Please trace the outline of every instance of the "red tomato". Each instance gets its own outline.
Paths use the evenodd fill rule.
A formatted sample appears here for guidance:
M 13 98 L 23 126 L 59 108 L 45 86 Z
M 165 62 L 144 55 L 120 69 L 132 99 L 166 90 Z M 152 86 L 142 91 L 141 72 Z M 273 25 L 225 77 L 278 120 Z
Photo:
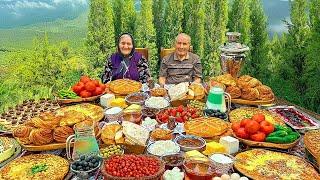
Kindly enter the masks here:
M 172 109 L 170 113 L 170 115 L 175 117 L 177 114 L 177 110 L 176 109 Z
M 266 126 L 273 125 L 267 121 L 263 121 L 259 123 L 261 124 L 260 125 L 262 126 Z
M 106 87 L 106 85 L 101 83 L 99 85 L 102 90 L 105 91 Z
M 84 90 L 80 92 L 80 96 L 83 98 L 91 97 L 92 94 L 90 94 L 92 93 L 85 90 Z
M 261 142 L 265 141 L 266 135 L 262 132 L 258 132 L 256 133 L 251 135 L 250 138 L 251 140 Z
M 196 114 L 192 114 L 191 117 L 193 119 L 197 118 L 199 116 Z
M 260 128 L 260 124 L 257 122 L 252 120 L 250 121 L 245 125 L 245 129 L 248 134 L 255 134 Z
M 81 76 L 80 81 L 84 83 L 86 83 L 92 80 L 87 76 Z
M 257 121 L 259 123 L 265 120 L 265 115 L 261 113 L 257 113 L 259 114 L 255 114 L 252 118 L 252 120 Z
M 175 121 L 176 119 L 176 122 L 182 123 L 183 121 L 184 120 L 180 117 L 176 117 Z
M 92 80 L 92 81 L 96 86 L 100 86 L 100 82 L 97 80 Z
M 94 93 L 92 94 L 97 95 L 99 95 L 103 93 L 103 91 L 100 87 L 96 87 Z
M 79 95 L 80 93 L 83 89 L 83 87 L 76 85 L 75 86 L 74 85 L 72 89 L 73 91 L 74 92 Z
M 236 133 L 236 137 L 237 136 L 244 139 L 248 139 L 249 137 L 249 136 L 245 130 L 245 128 L 241 128 L 243 127 L 239 128 L 235 133 Z
M 241 127 L 239 122 L 234 122 L 236 123 L 232 123 L 232 130 L 235 132 Z
M 86 83 L 85 84 L 85 89 L 90 92 L 94 92 L 96 88 L 96 84 L 95 86 L 94 82 L 90 81 Z
M 182 113 L 184 110 L 183 106 L 181 104 L 179 107 L 178 105 L 177 112 L 178 112 Z
M 269 125 L 261 125 L 260 130 L 261 131 L 267 135 L 273 132 L 274 132 L 274 126 L 273 125 L 269 123 Z
M 250 119 L 245 119 L 241 120 L 240 126 L 243 127 L 245 127 L 248 122 L 252 120 Z

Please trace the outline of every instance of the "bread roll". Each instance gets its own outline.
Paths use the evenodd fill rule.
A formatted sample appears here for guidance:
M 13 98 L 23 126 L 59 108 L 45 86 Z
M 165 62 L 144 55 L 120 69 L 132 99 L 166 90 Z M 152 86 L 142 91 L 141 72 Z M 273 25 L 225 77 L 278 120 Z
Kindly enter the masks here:
M 20 125 L 22 126 L 18 126 L 15 130 L 14 128 L 13 135 L 14 137 L 23 138 L 28 138 L 30 134 L 30 132 L 31 132 L 33 128 L 28 126 Z
M 259 92 L 259 96 L 258 99 L 263 100 L 270 100 L 274 98 L 274 96 L 273 92 L 271 88 L 265 85 L 259 85 L 261 86 L 257 86 L 256 88 Z
M 241 97 L 242 99 L 249 100 L 253 101 L 258 99 L 259 97 L 259 91 L 255 88 L 244 88 L 243 90 L 242 88 Z
M 262 84 L 259 80 L 248 75 L 244 75 L 240 77 L 239 77 L 237 81 L 237 86 L 241 88 L 241 89 L 246 88 L 253 88 L 257 86 L 262 85 Z
M 47 129 L 39 128 L 37 129 L 33 129 L 30 134 L 29 138 L 35 146 L 36 145 L 43 145 L 48 144 L 52 142 L 53 142 L 54 138 L 53 140 L 53 131 L 51 129 Z
M 230 94 L 231 98 L 234 99 L 241 97 L 241 89 L 239 87 L 235 86 L 229 86 L 226 88 L 226 92 Z
M 58 127 L 54 129 L 53 136 L 54 140 L 58 142 L 65 143 L 67 139 L 69 136 L 74 134 L 74 132 L 72 128 L 67 126 L 60 126 L 62 127 Z
M 232 77 L 231 74 L 223 74 L 225 75 L 221 75 L 214 78 L 213 79 L 218 82 L 222 83 L 228 86 L 236 86 L 236 82 L 235 78 Z

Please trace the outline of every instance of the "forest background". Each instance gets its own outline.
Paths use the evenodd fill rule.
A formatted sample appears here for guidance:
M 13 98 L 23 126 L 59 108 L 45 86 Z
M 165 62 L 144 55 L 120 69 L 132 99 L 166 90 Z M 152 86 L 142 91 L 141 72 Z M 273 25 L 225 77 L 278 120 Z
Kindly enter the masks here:
M 82 74 L 86 74 L 94 78 L 98 78 L 102 72 L 106 57 L 115 51 L 116 39 L 121 32 L 129 32 L 133 34 L 136 40 L 137 47 L 145 47 L 149 49 L 149 64 L 154 78 L 156 79 L 159 71 L 159 52 L 161 47 L 168 48 L 172 47 L 174 38 L 179 32 L 185 32 L 191 35 L 194 52 L 200 56 L 204 69 L 203 74 L 206 79 L 221 73 L 219 61 L 220 54 L 218 47 L 226 41 L 225 32 L 230 31 L 237 31 L 242 34 L 240 42 L 249 46 L 251 50 L 247 55 L 246 61 L 242 70 L 242 74 L 248 74 L 257 78 L 272 88 L 277 96 L 316 112 L 320 114 L 320 10 L 320 0 L 296 0 L 290 2 L 290 19 L 282 21 L 288 30 L 280 35 L 276 34 L 271 37 L 267 29 L 267 17 L 259 0 L 139 0 L 141 6 L 137 9 L 135 0 L 91 0 L 89 13 L 85 13 L 80 17 L 68 22 L 68 26 L 63 25 L 67 22 L 62 20 L 46 24 L 51 33 L 42 32 L 37 35 L 34 34 L 38 27 L 34 25 L 21 33 L 13 30 L 0 30 L 0 113 L 26 99 L 53 98 L 53 93 L 70 86 L 76 82 Z M 29 42 L 30 36 L 34 37 L 33 42 Z M 10 40 L 14 36 L 19 42 Z

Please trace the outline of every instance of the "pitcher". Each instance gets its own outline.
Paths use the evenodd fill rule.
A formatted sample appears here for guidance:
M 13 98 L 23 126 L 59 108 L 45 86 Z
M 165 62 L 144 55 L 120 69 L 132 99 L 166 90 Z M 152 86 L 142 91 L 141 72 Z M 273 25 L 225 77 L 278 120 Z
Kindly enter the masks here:
M 220 112 L 225 112 L 228 110 L 229 112 L 231 105 L 231 97 L 228 93 L 224 92 L 222 88 L 215 86 L 214 87 L 210 89 L 207 100 L 206 105 L 208 109 L 220 110 Z M 227 99 L 228 103 L 228 108 L 227 110 L 225 99 Z
M 67 158 L 75 160 L 79 158 L 83 155 L 99 155 L 99 147 L 95 137 L 94 129 L 93 124 L 91 125 L 85 125 L 80 127 L 80 126 L 75 125 L 74 128 L 75 134 L 68 137 L 66 144 Z M 70 146 L 73 141 L 74 143 L 72 157 L 71 155 L 71 151 Z

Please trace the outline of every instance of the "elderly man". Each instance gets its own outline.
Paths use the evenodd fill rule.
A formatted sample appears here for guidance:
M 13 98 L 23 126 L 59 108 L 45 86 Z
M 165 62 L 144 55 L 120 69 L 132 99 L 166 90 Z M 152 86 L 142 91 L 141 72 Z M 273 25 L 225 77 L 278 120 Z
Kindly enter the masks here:
M 189 52 L 191 40 L 190 36 L 186 34 L 182 33 L 176 37 L 175 42 L 175 52 L 172 53 L 164 57 L 161 63 L 159 78 L 160 85 L 169 84 L 177 84 L 183 82 L 194 82 L 201 83 L 202 73 L 202 66 L 199 57 L 195 54 Z

